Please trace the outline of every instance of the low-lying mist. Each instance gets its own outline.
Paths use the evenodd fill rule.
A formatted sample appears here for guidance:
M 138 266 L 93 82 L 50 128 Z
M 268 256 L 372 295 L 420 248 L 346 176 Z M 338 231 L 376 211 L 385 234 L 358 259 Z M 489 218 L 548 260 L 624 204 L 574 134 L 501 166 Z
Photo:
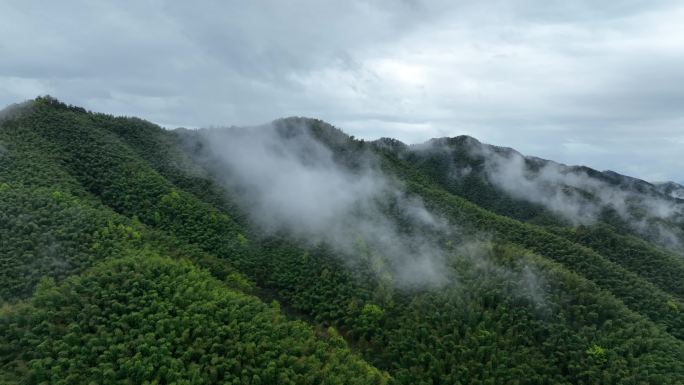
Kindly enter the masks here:
M 465 182 L 474 172 L 498 189 L 515 199 L 536 204 L 558 215 L 563 221 L 573 225 L 590 225 L 602 220 L 621 226 L 671 251 L 684 255 L 684 203 L 676 194 L 682 187 L 674 183 L 656 185 L 608 171 L 601 173 L 585 167 L 572 167 L 533 157 L 526 157 L 512 149 L 483 144 L 471 137 L 434 139 L 422 144 L 410 146 L 409 154 L 441 160 L 446 166 L 447 179 Z
M 684 232 L 676 223 L 682 223 L 684 216 L 684 205 L 668 197 L 649 190 L 641 191 L 630 178 L 624 177 L 622 182 L 614 184 L 590 175 L 581 168 L 570 167 L 553 162 L 524 156 L 514 151 L 497 151 L 495 147 L 480 145 L 471 147 L 472 154 L 482 156 L 484 160 L 484 169 L 489 181 L 515 198 L 540 204 L 574 224 L 591 224 L 599 220 L 609 210 L 615 214 L 634 231 L 671 250 L 681 252 L 683 248 Z
M 405 289 L 434 289 L 449 285 L 459 285 L 461 279 L 469 275 L 480 277 L 491 276 L 495 282 L 506 281 L 513 295 L 523 297 L 538 305 L 544 305 L 544 277 L 533 264 L 515 267 L 501 265 L 494 256 L 494 239 L 485 233 L 468 231 L 427 209 L 421 198 L 408 193 L 401 181 L 383 171 L 373 147 L 354 140 L 333 127 L 317 122 L 319 130 L 312 128 L 312 122 L 304 119 L 286 119 L 262 126 L 243 128 L 215 128 L 196 131 L 200 146 L 191 146 L 214 177 L 228 189 L 254 225 L 267 235 L 284 234 L 310 246 L 324 244 L 330 247 L 353 268 L 357 264 L 369 266 L 382 283 Z
M 292 123 L 275 122 L 274 124 L 248 128 L 229 128 L 200 130 L 200 134 L 211 155 L 213 172 L 237 194 L 238 199 L 253 222 L 267 233 L 285 232 L 312 245 L 325 242 L 353 263 L 364 258 L 373 259 L 379 273 L 389 273 L 394 284 L 412 286 L 439 286 L 447 281 L 446 252 L 440 245 L 454 233 L 454 228 L 443 219 L 428 211 L 420 199 L 406 194 L 399 182 L 383 174 L 372 154 L 362 149 L 353 153 L 353 162 L 346 162 L 336 156 L 330 148 L 314 137 L 304 122 Z M 351 139 L 331 131 L 330 139 L 351 143 Z
M 11 104 L 0 110 L 0 125 L 4 121 L 16 118 L 27 109 L 30 108 L 34 101 L 26 101 L 26 102 Z

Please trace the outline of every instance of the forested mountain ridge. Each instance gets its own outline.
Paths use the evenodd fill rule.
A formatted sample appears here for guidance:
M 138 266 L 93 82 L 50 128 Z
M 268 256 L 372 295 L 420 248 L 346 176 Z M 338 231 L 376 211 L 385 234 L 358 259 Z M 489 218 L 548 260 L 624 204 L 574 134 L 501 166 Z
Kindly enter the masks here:
M 451 192 L 461 195 L 488 209 L 525 221 L 546 224 L 590 225 L 599 222 L 607 223 L 622 231 L 630 233 L 679 253 L 684 249 L 684 214 L 680 193 L 683 187 L 673 182 L 654 184 L 610 171 L 598 171 L 585 166 L 570 166 L 531 156 L 525 156 L 512 149 L 484 144 L 471 137 L 461 137 L 433 139 L 423 144 L 410 146 L 400 145 L 394 147 L 396 153 L 409 162 L 432 176 L 438 183 Z
M 2 276 L 0 291 L 0 380 L 9 383 L 245 383 L 560 384 L 676 384 L 684 382 L 684 295 L 678 283 L 684 278 L 684 263 L 674 243 L 662 244 L 660 226 L 676 235 L 678 201 L 646 183 L 610 174 L 594 176 L 589 169 L 579 170 L 601 181 L 579 184 L 575 168 L 560 193 L 547 186 L 560 180 L 542 160 L 526 159 L 522 162 L 546 179 L 522 187 L 551 194 L 562 203 L 580 205 L 560 211 L 546 200 L 523 200 L 512 187 L 491 182 L 498 164 L 485 168 L 487 153 L 473 153 L 468 137 L 437 140 L 445 145 L 413 148 L 391 140 L 364 143 L 317 119 L 287 118 L 261 127 L 202 130 L 165 130 L 144 120 L 97 114 L 43 96 L 0 116 L 0 260 Z M 605 208 L 592 202 L 622 198 L 627 204 Z M 633 224 L 655 225 L 660 233 L 644 231 Z M 602 197 L 603 184 L 621 186 Z

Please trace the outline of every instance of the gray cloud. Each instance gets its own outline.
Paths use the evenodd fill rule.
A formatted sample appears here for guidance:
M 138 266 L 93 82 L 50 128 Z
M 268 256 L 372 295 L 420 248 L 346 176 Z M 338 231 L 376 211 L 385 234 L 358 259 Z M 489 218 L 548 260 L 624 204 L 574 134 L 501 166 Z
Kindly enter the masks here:
M 87 2 L 74 0 L 48 4 L 34 1 L 0 3 L 0 90 L 0 103 L 4 105 L 48 93 L 73 104 L 108 113 L 140 116 L 170 127 L 260 123 L 284 116 L 305 115 L 325 119 L 360 137 L 392 136 L 407 142 L 421 142 L 431 137 L 467 134 L 569 164 L 584 163 L 600 169 L 611 169 L 651 180 L 684 180 L 684 160 L 681 156 L 684 91 L 679 85 L 684 83 L 684 28 L 681 23 L 684 7 L 678 1 L 544 2 L 538 0 L 469 2 L 459 1 L 415 1 L 279 2 L 275 1 L 187 3 L 158 1 Z

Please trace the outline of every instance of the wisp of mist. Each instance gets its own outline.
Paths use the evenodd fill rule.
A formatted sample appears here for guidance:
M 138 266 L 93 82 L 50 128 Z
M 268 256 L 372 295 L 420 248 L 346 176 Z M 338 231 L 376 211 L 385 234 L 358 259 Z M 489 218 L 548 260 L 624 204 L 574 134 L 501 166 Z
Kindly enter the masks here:
M 391 273 L 393 284 L 412 286 L 439 286 L 446 282 L 445 251 L 428 233 L 450 234 L 454 229 L 443 219 L 429 212 L 419 198 L 406 195 L 400 183 L 383 174 L 369 152 L 355 153 L 355 166 L 344 165 L 325 144 L 315 138 L 304 123 L 286 127 L 274 124 L 248 128 L 203 129 L 201 133 L 213 157 L 213 174 L 223 175 L 223 181 L 230 185 L 253 222 L 268 233 L 285 232 L 312 245 L 324 242 L 352 261 L 363 253 L 382 258 L 384 273 Z
M 603 210 L 610 208 L 637 233 L 648 236 L 661 246 L 673 251 L 682 252 L 683 248 L 684 232 L 676 226 L 668 225 L 667 221 L 681 221 L 684 216 L 684 206 L 673 199 L 654 193 L 638 192 L 630 185 L 615 185 L 589 175 L 584 171 L 550 161 L 544 161 L 542 168 L 532 171 L 527 163 L 529 159 L 514 151 L 497 152 L 491 146 L 481 145 L 471 147 L 471 152 L 483 156 L 485 163 L 485 172 L 492 183 L 516 198 L 540 204 L 575 224 L 591 224 L 599 220 Z

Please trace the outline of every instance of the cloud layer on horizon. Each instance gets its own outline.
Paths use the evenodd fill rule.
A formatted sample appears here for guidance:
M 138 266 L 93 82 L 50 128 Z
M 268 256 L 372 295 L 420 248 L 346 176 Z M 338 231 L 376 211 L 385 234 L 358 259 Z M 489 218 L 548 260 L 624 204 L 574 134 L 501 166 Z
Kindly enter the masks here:
M 170 127 L 263 123 L 282 116 L 298 115 L 322 118 L 357 136 L 367 138 L 390 136 L 408 142 L 421 142 L 432 137 L 468 134 L 487 142 L 514 147 L 527 154 L 624 173 L 650 180 L 684 180 L 682 149 L 684 145 L 684 32 L 684 6 L 678 1 L 546 2 L 536 0 L 468 2 L 406 0 L 402 2 L 378 1 L 317 2 L 304 0 L 286 3 L 273 1 L 188 3 L 157 1 L 86 2 L 74 1 L 51 3 L 33 1 L 0 3 L 0 90 L 0 104 L 5 105 L 48 93 L 72 104 L 107 113 L 139 116 Z

